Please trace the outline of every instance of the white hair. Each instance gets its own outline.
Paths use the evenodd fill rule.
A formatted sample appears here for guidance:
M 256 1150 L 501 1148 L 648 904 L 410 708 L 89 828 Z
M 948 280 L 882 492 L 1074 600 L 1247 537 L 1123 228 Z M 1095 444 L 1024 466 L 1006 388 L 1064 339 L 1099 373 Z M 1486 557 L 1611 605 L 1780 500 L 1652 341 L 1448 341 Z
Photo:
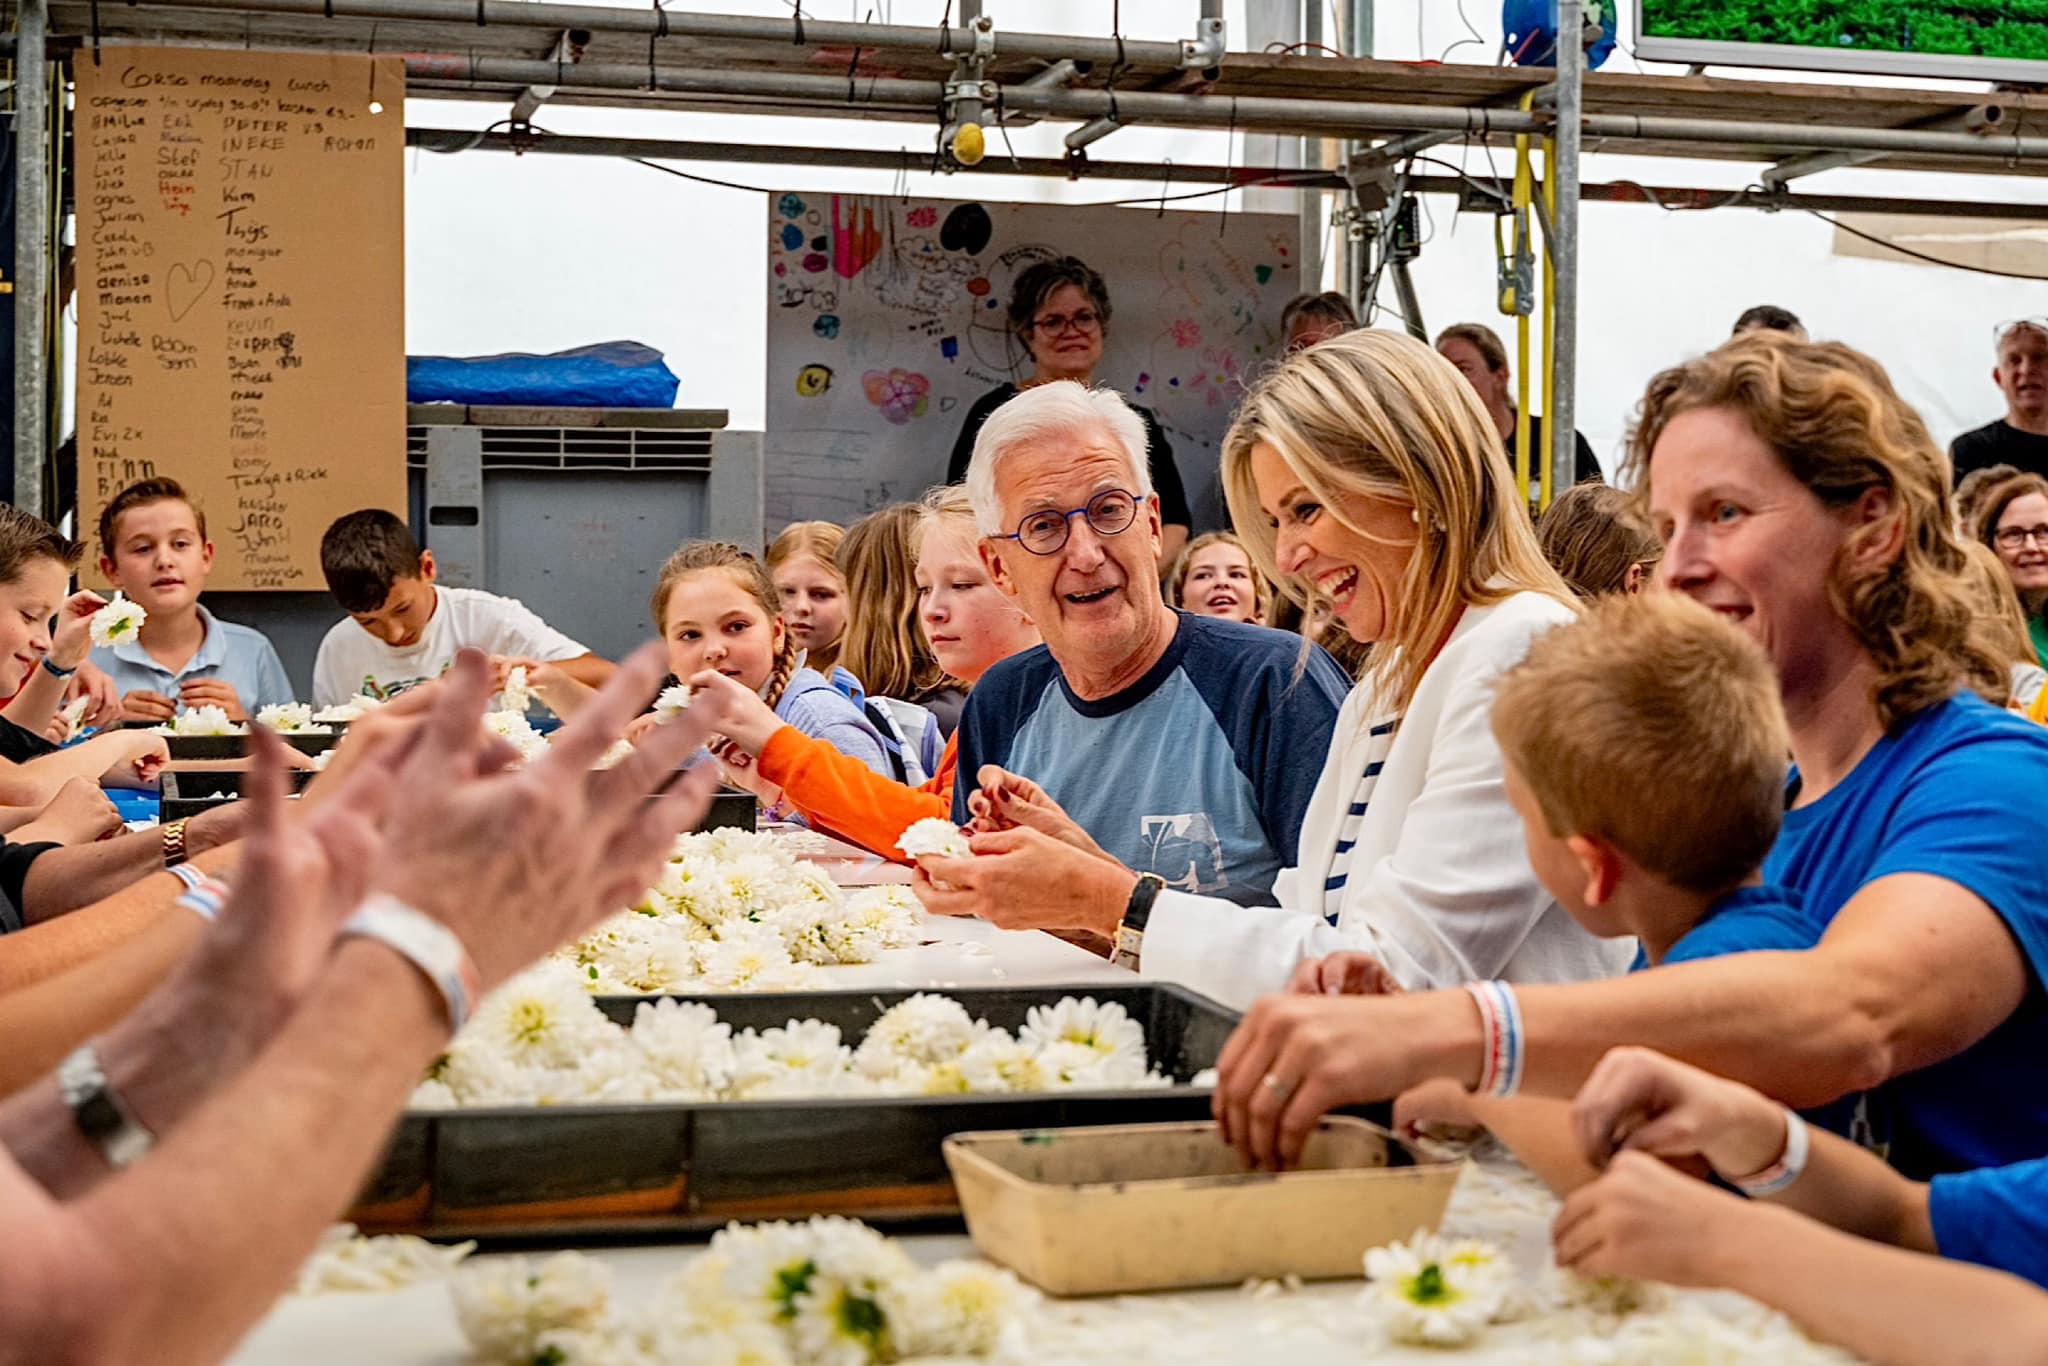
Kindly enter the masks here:
M 1011 529 L 1002 524 L 1003 511 L 996 490 L 996 467 L 1012 450 L 1027 444 L 1080 431 L 1106 431 L 1122 448 L 1133 473 L 1128 490 L 1142 500 L 1155 492 L 1149 470 L 1147 428 L 1137 413 L 1115 390 L 1088 387 L 1068 379 L 1029 387 L 997 408 L 984 423 L 976 439 L 964 484 L 982 535 L 1000 535 Z

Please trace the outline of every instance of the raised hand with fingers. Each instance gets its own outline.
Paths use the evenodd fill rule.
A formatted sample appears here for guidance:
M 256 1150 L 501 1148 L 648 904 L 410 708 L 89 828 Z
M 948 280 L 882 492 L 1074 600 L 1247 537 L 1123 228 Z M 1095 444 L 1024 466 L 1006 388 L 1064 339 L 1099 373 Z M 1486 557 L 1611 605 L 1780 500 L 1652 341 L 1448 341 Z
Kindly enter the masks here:
M 521 769 L 490 772 L 480 722 L 490 687 L 486 660 L 475 650 L 460 654 L 400 771 L 389 822 L 389 851 L 376 873 L 375 888 L 440 920 L 464 942 L 487 989 L 559 943 L 582 933 L 650 883 L 678 832 L 691 828 L 709 803 L 711 770 L 704 765 L 670 787 L 677 765 L 704 742 L 708 728 L 691 711 L 646 733 L 633 756 L 609 770 L 593 772 L 593 765 L 653 694 L 663 672 L 663 650 L 654 644 L 637 652 L 576 716 L 555 733 L 549 751 Z
M 1017 828 L 1029 829 L 1111 862 L 1116 862 L 1043 788 L 1033 781 L 994 765 L 983 765 L 977 775 L 978 789 L 967 800 L 973 820 L 968 827 L 971 833 L 988 833 Z

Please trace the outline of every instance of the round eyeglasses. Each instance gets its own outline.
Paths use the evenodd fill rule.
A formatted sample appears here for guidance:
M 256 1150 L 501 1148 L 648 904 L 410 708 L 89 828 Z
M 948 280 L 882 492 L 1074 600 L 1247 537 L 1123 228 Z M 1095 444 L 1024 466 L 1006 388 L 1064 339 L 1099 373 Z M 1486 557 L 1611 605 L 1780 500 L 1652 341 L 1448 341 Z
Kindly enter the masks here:
M 2037 542 L 2048 549 L 2048 525 L 2038 525 L 2031 527 L 2007 527 L 1996 530 L 1995 539 L 1998 547 L 2008 550 L 2020 550 L 2030 542 Z
M 1054 554 L 1068 542 L 1072 517 L 1084 516 L 1091 529 L 1099 536 L 1115 536 L 1126 530 L 1135 522 L 1140 499 L 1131 492 L 1121 489 L 1106 489 L 1096 494 L 1082 507 L 1063 512 L 1047 509 L 1031 513 L 1019 523 L 1017 531 L 1001 538 L 1017 540 L 1029 553 L 1041 556 Z

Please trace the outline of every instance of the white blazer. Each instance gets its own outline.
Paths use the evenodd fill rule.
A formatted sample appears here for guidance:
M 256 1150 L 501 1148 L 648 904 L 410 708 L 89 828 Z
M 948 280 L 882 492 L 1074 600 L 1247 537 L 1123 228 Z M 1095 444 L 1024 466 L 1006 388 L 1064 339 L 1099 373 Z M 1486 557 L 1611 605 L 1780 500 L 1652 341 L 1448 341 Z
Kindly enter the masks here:
M 1240 1010 L 1262 994 L 1283 989 L 1300 959 L 1348 949 L 1372 953 L 1409 990 L 1446 987 L 1469 981 L 1565 982 L 1625 972 L 1636 951 L 1634 939 L 1601 940 L 1584 931 L 1539 885 L 1528 860 L 1522 826 L 1506 795 L 1502 757 L 1490 727 L 1494 680 L 1524 659 L 1533 637 L 1574 617 L 1571 609 L 1541 594 L 1522 591 L 1495 605 L 1467 608 L 1443 649 L 1424 674 L 1390 747 L 1352 850 L 1336 925 L 1326 922 L 1323 889 L 1335 863 L 1340 826 L 1363 776 L 1376 712 L 1365 683 L 1354 689 L 1341 708 L 1331 751 L 1303 819 L 1297 866 L 1281 872 L 1273 889 L 1280 906 L 1247 908 L 1215 898 L 1168 890 L 1159 895 L 1145 930 L 1141 975 L 1179 982 Z

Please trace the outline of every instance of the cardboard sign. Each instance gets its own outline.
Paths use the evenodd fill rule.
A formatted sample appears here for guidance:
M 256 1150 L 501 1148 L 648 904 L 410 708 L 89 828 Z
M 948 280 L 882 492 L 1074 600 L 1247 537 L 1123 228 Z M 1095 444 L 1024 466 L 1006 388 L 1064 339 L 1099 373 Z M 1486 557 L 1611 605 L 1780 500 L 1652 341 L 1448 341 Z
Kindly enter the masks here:
M 104 503 L 136 479 L 167 476 L 182 482 L 206 515 L 217 553 L 212 589 L 320 589 L 319 538 L 334 517 L 365 506 L 404 508 L 403 208 L 403 62 L 398 58 L 109 47 L 77 55 L 79 526 L 90 539 Z

